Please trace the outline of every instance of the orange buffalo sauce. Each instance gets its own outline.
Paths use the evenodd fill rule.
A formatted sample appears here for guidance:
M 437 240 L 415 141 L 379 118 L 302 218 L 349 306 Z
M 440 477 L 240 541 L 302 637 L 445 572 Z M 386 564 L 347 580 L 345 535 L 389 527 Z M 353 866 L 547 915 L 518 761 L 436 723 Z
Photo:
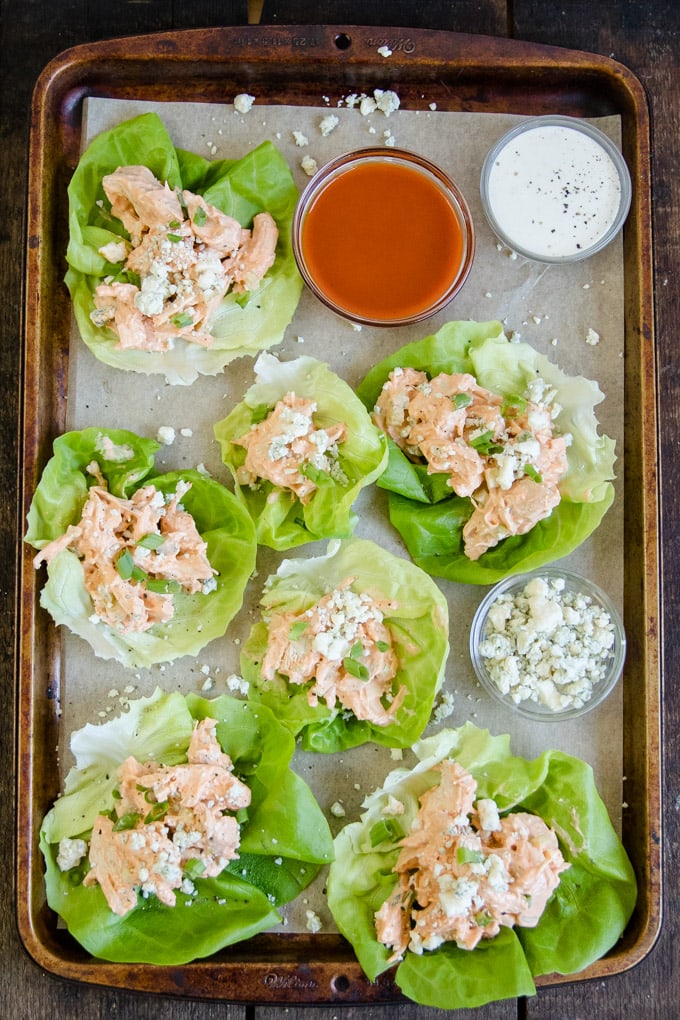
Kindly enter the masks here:
M 360 320 L 389 322 L 424 317 L 456 283 L 469 253 L 459 213 L 441 184 L 418 168 L 386 158 L 355 163 L 328 180 L 313 197 L 302 222 L 300 241 L 307 272 L 321 295 L 341 311 Z

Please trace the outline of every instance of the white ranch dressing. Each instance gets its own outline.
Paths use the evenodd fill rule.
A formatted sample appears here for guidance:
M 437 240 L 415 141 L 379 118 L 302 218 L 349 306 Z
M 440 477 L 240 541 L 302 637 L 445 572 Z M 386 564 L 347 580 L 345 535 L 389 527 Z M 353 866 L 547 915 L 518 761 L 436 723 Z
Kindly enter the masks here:
M 576 256 L 592 247 L 607 231 L 615 219 L 621 202 L 621 185 L 618 170 L 611 157 L 597 141 L 576 129 L 564 126 L 544 125 L 526 130 L 508 141 L 495 158 L 488 180 L 488 202 L 499 227 L 518 249 L 539 257 L 558 258 Z

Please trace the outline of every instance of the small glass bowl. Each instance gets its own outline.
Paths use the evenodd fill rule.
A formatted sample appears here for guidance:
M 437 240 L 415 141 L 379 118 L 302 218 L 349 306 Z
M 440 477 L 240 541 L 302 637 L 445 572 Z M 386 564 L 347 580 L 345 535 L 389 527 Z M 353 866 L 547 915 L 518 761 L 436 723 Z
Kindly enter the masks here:
M 590 580 L 569 571 L 558 568 L 543 568 L 533 572 L 504 579 L 489 591 L 477 609 L 471 626 L 469 646 L 472 663 L 479 682 L 491 696 L 504 706 L 531 720 L 544 722 L 570 720 L 587 713 L 602 703 L 613 690 L 621 675 L 625 658 L 626 638 L 620 615 L 607 594 Z M 554 708 L 531 698 L 513 697 L 511 693 L 504 693 L 492 677 L 489 667 L 489 657 L 483 654 L 484 643 L 489 635 L 489 612 L 501 595 L 507 595 L 513 598 L 522 593 L 528 583 L 541 578 L 550 586 L 556 580 L 564 581 L 563 596 L 581 594 L 587 597 L 593 607 L 601 609 L 609 616 L 613 630 L 613 641 L 607 655 L 601 657 L 602 676 L 593 683 L 590 695 L 581 705 Z
M 431 316 L 446 306 L 462 287 L 471 269 L 475 248 L 475 232 L 469 207 L 460 189 L 443 169 L 418 154 L 400 148 L 368 147 L 344 154 L 334 159 L 318 170 L 304 189 L 297 204 L 292 226 L 292 246 L 298 268 L 307 285 L 320 301 L 337 314 L 357 324 L 389 327 L 411 324 Z M 314 269 L 311 246 L 305 247 L 305 227 L 319 202 L 342 177 L 355 171 L 366 174 L 373 168 L 407 168 L 418 173 L 420 184 L 426 181 L 438 195 L 443 197 L 453 216 L 452 224 L 460 235 L 460 256 L 451 275 L 445 272 L 446 279 L 442 289 L 420 302 L 422 306 L 402 313 L 395 308 L 403 298 L 399 286 L 392 283 L 388 301 L 395 301 L 394 313 L 387 308 L 377 314 L 362 309 L 349 295 L 338 275 Z M 406 262 L 412 256 L 406 243 L 402 246 L 396 243 L 389 250 L 387 264 L 378 260 L 365 267 L 363 275 L 353 268 L 354 279 L 360 277 L 367 281 L 389 281 L 389 257 L 399 251 Z M 345 199 L 340 207 L 343 233 L 353 221 L 363 220 L 371 210 L 370 201 L 354 202 Z M 415 202 L 384 206 L 386 228 L 418 213 Z M 432 237 L 433 245 L 428 249 L 427 258 L 432 261 L 436 237 Z M 329 247 L 333 246 L 334 238 L 331 234 L 326 242 Z M 433 231 L 434 235 L 442 233 L 440 220 L 438 230 Z M 357 226 L 357 237 L 361 236 L 361 227 Z
M 571 263 L 590 257 L 605 248 L 620 232 L 629 212 L 632 193 L 631 177 L 623 155 L 606 134 L 585 120 L 573 117 L 550 115 L 530 118 L 505 133 L 488 152 L 482 167 L 480 185 L 482 206 L 491 228 L 507 247 L 529 259 L 545 263 Z M 531 172 L 527 178 L 523 172 L 525 167 Z M 528 147 L 538 143 L 533 151 Z

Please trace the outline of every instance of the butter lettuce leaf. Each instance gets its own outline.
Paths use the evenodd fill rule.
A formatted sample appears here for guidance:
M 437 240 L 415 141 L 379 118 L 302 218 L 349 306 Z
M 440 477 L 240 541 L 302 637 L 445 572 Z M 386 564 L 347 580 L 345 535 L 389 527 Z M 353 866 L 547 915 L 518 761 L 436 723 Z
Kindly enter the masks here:
M 40 832 L 48 905 L 60 916 L 75 939 L 95 957 L 117 962 L 179 965 L 206 956 L 276 925 L 282 919 L 278 909 L 297 896 L 332 858 L 333 846 L 329 827 L 308 786 L 289 768 L 294 749 L 294 739 L 266 708 L 224 696 L 210 701 L 196 695 L 167 694 L 157 688 L 150 697 L 133 700 L 124 714 L 101 725 L 88 724 L 72 735 L 71 746 L 76 762 L 66 777 L 63 794 L 44 817 Z M 131 754 L 140 761 L 154 760 L 169 765 L 184 761 L 195 721 L 208 717 L 218 720 L 216 734 L 224 751 L 230 755 L 237 775 L 251 790 L 252 800 L 241 826 L 240 856 L 214 879 L 193 878 L 195 893 L 177 892 L 176 907 L 165 906 L 154 896 L 139 896 L 137 906 L 122 918 L 111 911 L 99 886 L 82 886 L 83 869 L 78 867 L 62 873 L 56 862 L 61 838 L 88 838 L 97 813 L 113 809 L 117 767 Z
M 243 647 L 240 668 L 250 683 L 249 698 L 269 707 L 300 741 L 303 749 L 325 753 L 341 751 L 370 741 L 390 747 L 408 747 L 421 735 L 430 718 L 435 696 L 442 683 L 449 650 L 447 602 L 437 586 L 426 574 L 408 560 L 395 556 L 367 539 L 353 538 L 329 543 L 327 553 L 317 557 L 284 560 L 275 575 L 267 581 L 261 600 L 262 620 L 254 625 Z M 384 621 L 390 632 L 399 663 L 394 686 L 406 686 L 406 695 L 392 722 L 383 727 L 360 719 L 337 702 L 332 710 L 322 699 L 315 707 L 308 703 L 307 686 L 293 685 L 278 673 L 272 681 L 262 678 L 261 664 L 268 645 L 268 621 L 275 612 L 303 612 L 348 578 L 352 578 L 351 590 L 394 602 L 395 608 L 385 613 Z
M 349 940 L 370 981 L 393 966 L 390 949 L 377 942 L 373 916 L 397 884 L 393 869 L 399 854 L 398 842 L 371 846 L 371 830 L 382 817 L 389 798 L 395 798 L 405 806 L 399 824 L 407 833 L 417 812 L 421 795 L 440 780 L 435 767 L 445 758 L 455 759 L 477 779 L 477 798 L 494 798 L 502 814 L 512 811 L 528 811 L 541 817 L 556 833 L 564 858 L 570 863 L 536 927 L 505 930 L 496 938 L 484 940 L 471 952 L 450 943 L 420 955 L 409 952 L 396 965 L 395 981 L 407 997 L 420 1004 L 445 1009 L 470 1008 L 501 999 L 534 994 L 534 977 L 549 973 L 572 974 L 582 971 L 613 947 L 623 932 L 636 904 L 637 888 L 634 871 L 598 793 L 590 765 L 561 751 L 546 751 L 532 761 L 511 754 L 509 735 L 494 736 L 468 722 L 460 729 L 446 729 L 413 745 L 418 762 L 411 768 L 394 769 L 380 787 L 366 798 L 361 819 L 344 827 L 335 839 L 335 858 L 328 875 L 328 904 L 340 931 Z
M 116 659 L 125 666 L 137 668 L 170 661 L 182 655 L 196 655 L 207 643 L 223 635 L 242 604 L 245 587 L 254 568 L 257 548 L 252 520 L 234 494 L 214 480 L 192 469 L 154 476 L 154 456 L 160 444 L 125 430 L 89 428 L 60 435 L 53 444 L 53 455 L 45 467 L 28 512 L 25 540 L 39 550 L 80 520 L 82 508 L 95 477 L 86 469 L 94 463 L 112 494 L 127 498 L 141 485 L 152 484 L 166 495 L 174 492 L 179 481 L 192 483 L 181 502 L 193 517 L 201 537 L 206 541 L 208 559 L 217 572 L 215 589 L 209 593 L 173 594 L 174 614 L 169 623 L 157 624 L 145 632 L 124 634 L 95 617 L 93 603 L 85 587 L 83 569 L 78 556 L 67 547 L 56 554 L 46 568 L 47 578 L 40 595 L 41 604 L 59 625 L 63 625 L 88 642 L 99 657 Z
M 235 491 L 255 522 L 258 543 L 277 550 L 286 550 L 317 539 L 348 538 L 353 532 L 357 520 L 352 507 L 362 489 L 376 480 L 386 467 L 388 455 L 385 437 L 373 424 L 365 407 L 348 385 L 321 362 L 306 356 L 285 363 L 269 353 L 262 353 L 255 363 L 256 380 L 228 416 L 215 424 L 214 433 L 220 445 L 222 459 L 234 479 Z M 326 484 L 320 485 L 307 503 L 303 504 L 289 492 L 264 479 L 253 486 L 239 482 L 239 471 L 246 459 L 246 450 L 235 443 L 289 392 L 316 402 L 315 423 L 321 428 L 343 423 L 347 426 L 347 437 L 339 446 L 338 464 L 345 479 L 327 477 Z
M 570 377 L 528 344 L 509 341 L 500 322 L 453 321 L 443 325 L 437 333 L 403 347 L 375 366 L 360 384 L 356 393 L 371 412 L 390 373 L 395 367 L 412 367 L 432 377 L 440 373 L 471 373 L 483 387 L 508 398 L 524 391 L 531 380 L 540 377 L 556 390 L 560 410 L 555 419 L 556 432 L 573 437 L 567 451 L 568 470 L 559 485 L 562 500 L 550 515 L 525 534 L 504 539 L 474 562 L 465 555 L 462 531 L 473 510 L 472 500 L 454 495 L 442 474 L 428 474 L 425 465 L 412 463 L 391 439 L 389 461 L 377 484 L 389 491 L 388 506 L 389 519 L 403 539 L 413 560 L 430 574 L 453 581 L 474 584 L 491 584 L 509 575 L 537 568 L 572 553 L 598 526 L 614 500 L 615 441 L 599 433 L 594 408 L 604 397 L 596 382 L 580 376 Z
M 292 250 L 291 222 L 299 194 L 289 167 L 279 150 L 268 140 L 236 160 L 211 160 L 175 147 L 163 123 L 156 113 L 146 113 L 124 122 L 94 138 L 81 157 L 69 185 L 69 236 L 66 280 L 80 334 L 94 356 L 111 367 L 143 373 L 162 373 L 171 384 L 190 384 L 200 375 L 217 375 L 237 356 L 252 355 L 279 342 L 296 309 L 302 286 Z M 171 350 L 163 352 L 119 349 L 117 336 L 108 328 L 95 326 L 90 319 L 95 287 L 107 276 L 116 274 L 121 268 L 105 261 L 98 248 L 127 236 L 121 222 L 111 216 L 101 182 L 105 175 L 124 165 L 144 165 L 171 188 L 186 189 L 203 196 L 207 201 L 249 228 L 256 213 L 267 211 L 276 219 L 279 235 L 275 264 L 249 298 L 227 293 L 210 328 L 215 340 L 209 348 L 178 339 Z

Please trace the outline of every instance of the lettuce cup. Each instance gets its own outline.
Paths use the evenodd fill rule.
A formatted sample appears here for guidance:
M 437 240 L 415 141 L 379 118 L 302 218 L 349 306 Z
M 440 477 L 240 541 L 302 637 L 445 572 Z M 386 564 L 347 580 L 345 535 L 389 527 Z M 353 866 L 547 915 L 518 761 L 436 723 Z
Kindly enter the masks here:
M 395 981 L 405 996 L 422 1005 L 447 1010 L 473 1008 L 493 1001 L 535 994 L 534 977 L 546 974 L 574 974 L 583 970 L 617 943 L 632 913 L 638 895 L 634 871 L 595 786 L 591 766 L 560 751 L 546 751 L 532 761 L 511 754 L 509 735 L 494 736 L 468 722 L 461 729 L 446 729 L 415 744 L 416 766 L 396 769 L 365 800 L 361 819 L 345 826 L 337 836 L 327 884 L 329 907 L 341 933 L 349 940 L 369 980 L 395 967 Z M 439 826 L 436 838 L 424 840 L 434 821 L 426 816 L 432 807 Z M 413 903 L 413 889 L 421 891 L 424 881 L 431 894 Z M 410 882 L 411 896 L 402 894 L 404 881 Z
M 500 322 L 453 321 L 443 325 L 437 333 L 400 349 L 371 369 L 356 391 L 377 424 L 388 437 L 390 463 L 376 483 L 389 491 L 389 516 L 415 562 L 431 575 L 469 584 L 491 584 L 510 575 L 538 568 L 572 552 L 596 529 L 614 499 L 615 440 L 600 434 L 594 407 L 604 398 L 596 382 L 580 377 L 571 377 L 526 343 L 509 341 Z
M 252 520 L 234 495 L 219 483 L 193 469 L 154 475 L 154 457 L 161 444 L 125 430 L 89 428 L 58 437 L 31 502 L 25 541 L 38 550 L 33 564 L 48 573 L 39 600 L 55 621 L 89 643 L 96 655 L 136 669 L 198 653 L 208 642 L 222 636 L 241 607 L 245 588 L 255 566 L 256 544 Z
M 314 540 L 349 537 L 353 533 L 357 517 L 351 509 L 361 490 L 375 481 L 387 465 L 387 445 L 385 437 L 373 424 L 366 409 L 348 384 L 321 362 L 306 356 L 285 362 L 265 352 L 255 362 L 256 380 L 228 416 L 214 425 L 214 434 L 220 445 L 222 459 L 233 477 L 236 494 L 254 520 L 258 543 L 277 550 L 286 550 Z
M 98 726 L 88 724 L 71 735 L 75 763 L 66 777 L 64 791 L 43 819 L 40 832 L 48 906 L 57 913 L 75 939 L 95 957 L 116 962 L 177 966 L 204 957 L 273 927 L 282 920 L 279 908 L 294 899 L 332 858 L 332 841 L 328 824 L 308 786 L 290 768 L 295 740 L 268 710 L 225 695 L 211 701 L 193 694 L 165 693 L 157 688 L 151 696 L 131 701 L 125 713 Z M 194 792 L 184 804 L 183 791 Z
M 327 753 L 344 750 L 371 741 L 385 746 L 405 748 L 420 736 L 430 719 L 434 698 L 442 683 L 449 650 L 447 602 L 435 583 L 410 561 L 396 556 L 364 538 L 330 542 L 325 556 L 284 560 L 265 585 L 261 599 L 262 619 L 254 625 L 243 647 L 240 669 L 250 684 L 249 699 L 267 705 L 300 741 L 303 749 Z
M 302 286 L 291 247 L 291 223 L 299 194 L 287 163 L 272 142 L 265 142 L 238 159 L 211 161 L 176 147 L 158 114 L 146 113 L 122 123 L 94 138 L 82 155 L 69 185 L 69 231 L 67 284 L 81 338 L 99 361 L 124 371 L 163 374 L 170 384 L 190 384 L 200 375 L 217 375 L 235 358 L 254 354 L 279 342 L 296 309 Z

